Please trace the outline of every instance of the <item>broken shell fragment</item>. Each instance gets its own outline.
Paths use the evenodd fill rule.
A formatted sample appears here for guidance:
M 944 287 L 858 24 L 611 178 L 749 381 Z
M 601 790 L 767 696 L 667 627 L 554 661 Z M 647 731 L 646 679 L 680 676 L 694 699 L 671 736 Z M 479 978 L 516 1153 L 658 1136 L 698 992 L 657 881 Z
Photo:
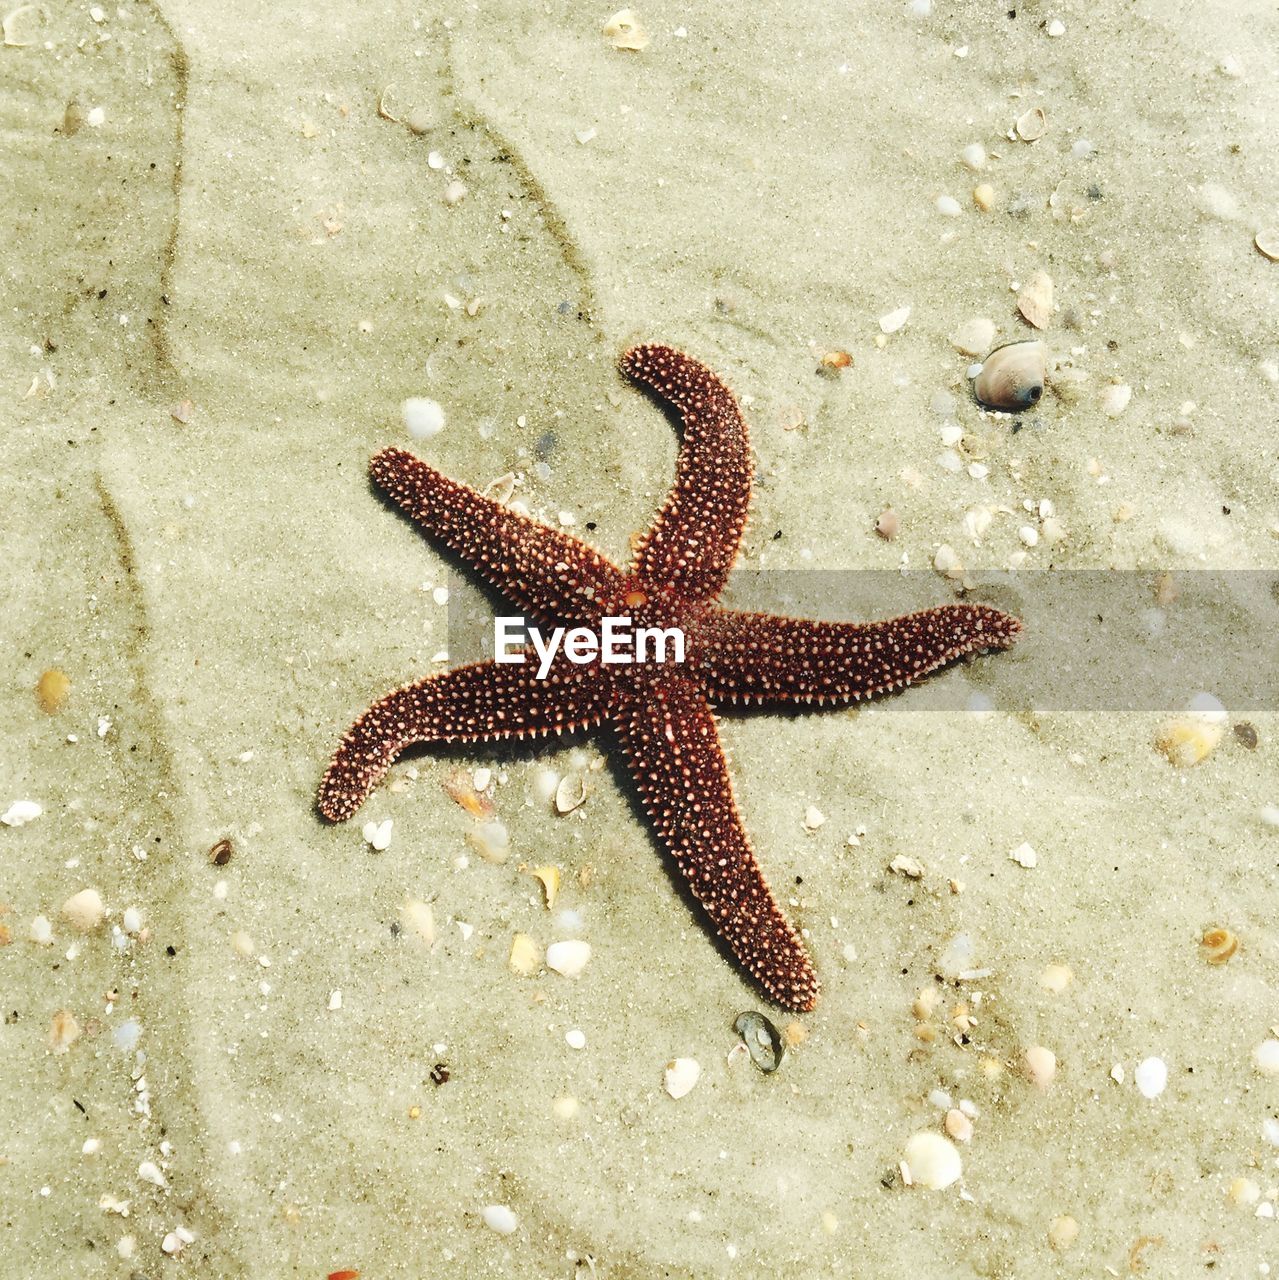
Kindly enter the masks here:
M 983 363 L 973 382 L 973 391 L 978 401 L 987 407 L 1009 412 L 1023 411 L 1037 404 L 1043 395 L 1046 370 L 1046 354 L 1044 344 L 1038 340 L 1007 344 L 992 351 Z
M 909 1173 L 910 1184 L 932 1190 L 942 1190 L 957 1181 L 962 1176 L 962 1161 L 958 1151 L 950 1141 L 941 1135 L 926 1130 L 915 1134 L 906 1142 L 904 1163 Z
M 1211 694 L 1201 693 L 1192 700 L 1186 713 L 1168 720 L 1158 728 L 1155 740 L 1156 747 L 1176 768 L 1189 768 L 1201 762 L 1222 742 L 1228 717 L 1225 707 Z
M 1227 928 L 1212 928 L 1205 931 L 1200 941 L 1201 953 L 1208 964 L 1218 966 L 1226 964 L 1238 951 L 1239 941 L 1236 935 Z
M 1111 384 L 1104 389 L 1101 399 L 1101 407 L 1106 416 L 1112 418 L 1117 418 L 1124 412 L 1131 400 L 1132 394 L 1132 387 L 1127 384 Z
M 747 1011 L 738 1016 L 733 1025 L 735 1030 L 741 1037 L 755 1065 L 765 1073 L 775 1072 L 780 1066 L 785 1054 L 785 1042 L 777 1027 L 765 1016 L 757 1012 Z
M 1053 310 L 1053 281 L 1046 272 L 1036 271 L 1018 294 L 1018 310 L 1027 322 L 1035 328 L 1043 330 L 1050 322 Z
M 1042 108 L 1037 106 L 1030 109 L 1020 116 L 1015 123 L 1016 134 L 1022 141 L 1033 142 L 1044 136 L 1047 130 L 1047 120 L 1046 115 Z
M 994 322 L 984 317 L 975 317 L 960 325 L 950 339 L 951 344 L 962 354 L 975 357 L 979 357 L 990 349 L 996 334 L 996 326 Z
M 633 12 L 629 9 L 623 9 L 612 16 L 603 26 L 603 33 L 616 49 L 640 52 L 649 45 L 649 37 Z
M 1256 233 L 1254 240 L 1255 247 L 1263 256 L 1272 261 L 1279 261 L 1279 227 L 1273 228 L 1263 228 Z

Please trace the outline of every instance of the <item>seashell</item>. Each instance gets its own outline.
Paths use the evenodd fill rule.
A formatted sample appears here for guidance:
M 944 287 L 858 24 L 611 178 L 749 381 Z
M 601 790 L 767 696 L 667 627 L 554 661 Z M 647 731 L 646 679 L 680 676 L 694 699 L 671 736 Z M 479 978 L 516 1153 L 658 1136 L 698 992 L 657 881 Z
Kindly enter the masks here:
M 1273 228 L 1263 228 L 1256 233 L 1254 240 L 1255 247 L 1262 255 L 1272 261 L 1279 261 L 1279 227 Z
M 1239 940 L 1233 932 L 1224 928 L 1213 928 L 1205 931 L 1200 941 L 1201 953 L 1208 964 L 1216 966 L 1224 965 L 1238 952 Z
M 589 943 L 581 940 L 574 939 L 552 943 L 546 948 L 546 966 L 565 977 L 576 978 L 583 972 L 591 957 L 592 950 Z
M 1047 120 L 1046 115 L 1042 108 L 1037 106 L 1030 109 L 1020 116 L 1015 123 L 1015 128 L 1017 135 L 1022 141 L 1031 142 L 1035 141 L 1042 137 L 1047 131 Z
M 460 768 L 451 771 L 443 780 L 442 787 L 449 797 L 473 817 L 484 819 L 490 818 L 494 812 L 491 800 L 474 785 L 473 775 Z
M 1039 341 L 1025 341 L 1007 344 L 992 351 L 983 363 L 973 382 L 974 394 L 979 402 L 988 407 L 1010 412 L 1017 412 L 1034 406 L 1041 398 L 1045 387 L 1046 357 L 1044 344 Z
M 1027 1074 L 1032 1083 L 1042 1090 L 1047 1090 L 1052 1083 L 1057 1071 L 1057 1059 L 1055 1054 L 1044 1046 L 1036 1045 L 1027 1049 L 1024 1056 L 1024 1061 Z
M 900 527 L 900 520 L 897 512 L 891 508 L 886 508 L 877 519 L 875 526 L 875 532 L 886 541 L 892 541 L 896 536 Z
M 925 1131 L 914 1134 L 906 1143 L 904 1163 L 910 1185 L 923 1187 L 930 1190 L 941 1190 L 953 1184 L 962 1176 L 962 1161 L 958 1151 L 948 1139 L 939 1134 Z
M 616 49 L 640 52 L 649 45 L 649 37 L 633 12 L 629 9 L 623 9 L 611 17 L 603 26 L 603 34 Z
M 1035 271 L 1018 295 L 1018 310 L 1027 322 L 1037 329 L 1045 329 L 1050 322 L 1053 310 L 1053 281 L 1045 271 Z
M 540 963 L 540 954 L 536 941 L 527 933 L 516 933 L 513 938 L 508 959 L 508 968 L 517 975 L 525 977 L 530 976 L 536 971 Z
M 36 687 L 36 695 L 37 701 L 42 710 L 50 714 L 56 713 L 65 703 L 70 691 L 70 679 L 64 672 L 55 667 L 44 672 L 40 677 Z
M 530 874 L 540 882 L 543 890 L 546 908 L 552 910 L 562 878 L 560 868 L 554 865 L 545 865 L 530 869 Z
M 1156 733 L 1155 746 L 1175 767 L 1188 768 L 1202 762 L 1222 741 L 1228 716 L 1224 706 L 1212 695 L 1201 693 L 1192 700 L 1187 712 L 1164 722 Z
M 785 1055 L 786 1044 L 777 1027 L 765 1015 L 748 1010 L 737 1017 L 733 1025 L 734 1031 L 740 1035 L 755 1065 L 762 1071 L 770 1074 L 779 1068 Z
M 687 1095 L 697 1083 L 701 1072 L 700 1064 L 693 1058 L 676 1058 L 667 1063 L 664 1072 L 664 1086 L 668 1094 L 674 1099 L 680 1099 Z
M 973 202 L 978 209 L 983 212 L 989 212 L 994 206 L 996 199 L 996 191 L 990 183 L 981 183 L 974 187 L 972 193 Z
M 499 820 L 494 819 L 482 823 L 468 835 L 467 842 L 485 861 L 497 864 L 505 862 L 509 850 L 510 838 L 506 826 Z
M 960 325 L 950 339 L 951 344 L 962 354 L 977 357 L 990 350 L 996 334 L 996 326 L 994 322 L 985 317 L 975 317 Z
M 581 775 L 567 774 L 561 779 L 556 788 L 554 799 L 555 810 L 561 815 L 565 815 L 577 809 L 585 802 L 587 791 L 585 779 Z
M 1104 414 L 1111 418 L 1117 418 L 1124 412 L 1131 400 L 1132 394 L 1132 387 L 1127 384 L 1110 384 L 1104 391 L 1101 398 L 1101 407 Z

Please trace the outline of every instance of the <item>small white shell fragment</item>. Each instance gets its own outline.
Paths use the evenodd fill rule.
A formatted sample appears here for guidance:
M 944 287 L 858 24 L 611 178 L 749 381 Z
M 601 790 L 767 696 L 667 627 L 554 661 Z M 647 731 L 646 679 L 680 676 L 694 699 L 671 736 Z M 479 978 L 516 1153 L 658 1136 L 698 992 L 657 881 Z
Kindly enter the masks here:
M 907 322 L 911 313 L 911 307 L 906 305 L 884 315 L 879 318 L 879 327 L 882 333 L 886 335 L 892 334 L 901 330 Z
M 987 160 L 987 154 L 985 148 L 980 143 L 974 142 L 965 146 L 961 153 L 962 161 L 967 168 L 974 171 L 978 171 L 985 167 Z
M 1126 1079 L 1126 1073 L 1123 1065 L 1118 1063 L 1111 1067 L 1110 1077 L 1118 1084 L 1122 1085 Z
M 503 1235 L 510 1235 L 518 1228 L 519 1220 L 516 1214 L 506 1205 L 492 1204 L 483 1207 L 481 1214 L 484 1224 L 496 1232 Z
M 1093 144 L 1089 139 L 1078 139 L 1072 144 L 1071 151 L 1072 158 L 1077 159 L 1085 159 L 1092 154 L 1094 149 Z
M 1049 23 L 1046 29 L 1046 33 L 1049 37 L 1056 38 L 1060 37 L 1065 34 L 1066 28 L 1063 22 L 1058 19 L 1053 19 Z
M 330 992 L 327 1007 L 329 1011 L 336 1011 L 342 1008 L 343 1001 L 342 992 L 336 989 Z
M 39 804 L 30 800 L 19 800 L 12 803 L 3 815 L 0 815 L 0 823 L 12 827 L 19 827 L 40 817 L 43 811 Z
M 431 907 L 426 902 L 414 899 L 407 899 L 401 911 L 402 921 L 405 930 L 416 934 L 428 947 L 433 946 L 436 939 L 435 924 Z
M 962 1160 L 958 1150 L 950 1140 L 932 1131 L 923 1131 L 913 1135 L 906 1143 L 904 1160 L 911 1184 L 931 1190 L 941 1190 L 955 1183 L 962 1175 Z
M 1024 525 L 1019 528 L 1018 533 L 1019 539 L 1026 547 L 1031 548 L 1037 546 L 1039 539 L 1039 532 L 1032 526 L 1028 525 Z
M 102 1149 L 102 1140 L 95 1137 L 91 1137 L 82 1144 L 82 1154 L 87 1155 L 97 1154 Z
M 498 864 L 505 862 L 509 849 L 510 842 L 509 833 L 504 823 L 496 819 L 479 824 L 468 838 L 468 842 L 485 861 Z
M 646 48 L 650 42 L 647 34 L 634 13 L 629 9 L 623 9 L 612 16 L 603 26 L 603 33 L 616 49 L 638 52 Z
M 585 1033 L 577 1028 L 572 1028 L 565 1033 L 565 1041 L 568 1046 L 576 1051 L 584 1049 L 586 1045 L 587 1041 Z
M 163 1173 L 155 1163 L 149 1160 L 144 1160 L 139 1166 L 137 1172 L 141 1179 L 163 1189 L 168 1185 Z
M 122 918 L 122 927 L 127 935 L 135 935 L 139 933 L 143 924 L 143 917 L 140 909 L 135 906 L 129 906 L 124 912 Z
M 1009 856 L 1011 860 L 1026 869 L 1034 869 L 1037 865 L 1037 853 L 1029 842 L 1024 842 L 1010 851 Z
M 1258 1045 L 1253 1053 L 1254 1066 L 1261 1074 L 1270 1075 L 1279 1075 L 1279 1039 L 1270 1038 Z
M 949 544 L 942 543 L 938 548 L 934 557 L 934 567 L 937 572 L 948 575 L 954 575 L 962 570 L 962 565 L 957 554 Z
M 73 928 L 82 933 L 90 932 L 101 924 L 105 914 L 104 906 L 100 895 L 95 889 L 84 889 L 67 899 L 62 906 L 60 914 Z
M 1073 979 L 1073 975 L 1068 966 L 1058 963 L 1053 963 L 1046 966 L 1040 976 L 1040 984 L 1044 989 L 1056 994 L 1060 994 L 1069 986 Z
M 1057 1057 L 1050 1049 L 1036 1044 L 1025 1051 L 1025 1062 L 1027 1074 L 1032 1083 L 1041 1090 L 1047 1090 L 1055 1077 L 1057 1068 Z
M 179 1254 L 186 1245 L 193 1242 L 195 1238 L 194 1234 L 187 1227 L 179 1226 L 174 1231 L 167 1233 L 162 1242 L 161 1247 L 166 1254 L 173 1256 Z
M 581 940 L 566 940 L 550 944 L 546 950 L 546 963 L 547 967 L 564 976 L 574 978 L 581 974 L 591 959 L 591 948 L 589 943 Z
M 902 875 L 907 878 L 917 880 L 922 879 L 925 874 L 925 867 L 920 861 L 908 855 L 900 854 L 893 858 L 889 865 L 890 871 Z
M 365 823 L 362 830 L 363 839 L 377 852 L 385 851 L 390 846 L 393 830 L 393 819 L 388 818 L 381 822 L 371 821 Z
M 106 115 L 104 108 L 99 106 L 90 109 L 85 118 L 86 124 L 90 127 L 97 128 L 105 123 Z
M 1018 118 L 1015 124 L 1015 130 L 1018 137 L 1024 142 L 1033 142 L 1044 136 L 1047 130 L 1047 116 L 1041 107 L 1036 106 L 1031 108 Z
M 960 325 L 950 339 L 951 344 L 962 354 L 979 358 L 989 351 L 996 335 L 997 328 L 993 321 L 984 317 L 975 317 Z
M 454 206 L 460 203 L 467 194 L 467 187 L 462 181 L 454 179 L 447 184 L 443 193 L 443 202 L 449 206 Z
M 962 207 L 956 199 L 948 195 L 943 195 L 937 198 L 936 207 L 939 214 L 946 217 L 959 217 L 962 213 Z
M 700 1064 L 693 1058 L 676 1058 L 666 1064 L 664 1071 L 664 1086 L 668 1094 L 674 1099 L 683 1098 L 692 1090 L 699 1080 L 701 1071 Z
M 1132 397 L 1132 387 L 1127 384 L 1111 384 L 1102 392 L 1101 405 L 1103 413 L 1110 418 L 1117 418 L 1127 409 Z
M 438 434 L 445 426 L 445 414 L 442 406 L 436 400 L 420 397 L 409 397 L 402 402 L 402 416 L 404 424 L 411 437 L 416 440 L 427 440 Z
M 1254 244 L 1258 251 L 1269 260 L 1279 262 L 1279 227 L 1264 228 L 1257 231 L 1254 238 Z
M 1047 327 L 1051 320 L 1053 309 L 1054 287 L 1052 279 L 1046 272 L 1041 270 L 1033 273 L 1018 295 L 1018 310 L 1030 325 L 1041 330 Z
M 808 805 L 802 824 L 807 831 L 814 832 L 826 823 L 826 816 L 816 806 Z
M 1139 1092 L 1145 1097 L 1152 1100 L 1162 1094 L 1166 1088 L 1168 1080 L 1168 1069 L 1166 1064 L 1160 1057 L 1148 1057 L 1138 1064 L 1134 1072 L 1134 1082 Z

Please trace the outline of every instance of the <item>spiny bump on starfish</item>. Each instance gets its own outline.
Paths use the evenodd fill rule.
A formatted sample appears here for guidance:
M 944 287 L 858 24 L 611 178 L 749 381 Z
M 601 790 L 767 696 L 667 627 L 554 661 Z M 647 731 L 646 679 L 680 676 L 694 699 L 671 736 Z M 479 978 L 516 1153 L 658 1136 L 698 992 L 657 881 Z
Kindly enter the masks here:
M 372 460 L 372 479 L 427 532 L 473 565 L 531 617 L 598 626 L 605 608 L 643 608 L 662 624 L 686 627 L 687 661 L 679 668 L 578 666 L 559 656 L 545 681 L 524 675 L 529 667 L 484 661 L 395 689 L 361 715 L 344 737 L 321 784 L 317 807 L 334 822 L 350 816 L 410 742 L 469 742 L 541 736 L 613 722 L 646 811 L 686 882 L 719 934 L 772 999 L 794 1008 L 811 1009 L 820 987 L 801 939 L 786 919 L 761 873 L 740 818 L 710 702 L 761 701 L 844 703 L 903 686 L 965 653 L 1010 645 L 1021 627 L 1015 619 L 982 605 L 949 605 L 877 623 L 829 623 L 724 610 L 715 604 L 736 556 L 749 506 L 753 470 L 746 426 L 732 392 L 704 366 L 667 346 L 643 346 L 625 353 L 620 368 L 678 409 L 684 424 L 676 478 L 668 500 L 639 545 L 629 575 L 572 536 L 531 520 L 444 476 L 401 449 L 385 449 Z

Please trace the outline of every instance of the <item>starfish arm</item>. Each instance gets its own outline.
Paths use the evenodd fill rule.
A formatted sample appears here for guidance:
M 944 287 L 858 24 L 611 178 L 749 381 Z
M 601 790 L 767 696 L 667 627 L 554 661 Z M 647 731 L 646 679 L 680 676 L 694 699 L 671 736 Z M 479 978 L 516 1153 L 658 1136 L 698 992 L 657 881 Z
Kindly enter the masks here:
M 807 1010 L 815 1006 L 820 985 L 799 936 L 783 914 L 765 880 L 738 815 L 726 761 L 709 705 L 696 685 L 682 678 L 654 684 L 643 697 L 629 696 L 619 701 L 613 715 L 636 787 L 657 832 L 717 932 L 770 998 L 789 1008 Z
M 470 564 L 528 614 L 541 621 L 561 620 L 597 625 L 602 611 L 596 601 L 622 592 L 623 576 L 615 566 L 580 540 L 520 514 L 462 484 L 453 481 L 401 448 L 387 447 L 371 458 L 370 475 L 374 482 L 419 525 Z
M 329 821 L 342 821 L 353 815 L 404 748 L 415 743 L 477 742 L 544 735 L 598 725 L 608 713 L 614 693 L 611 677 L 598 665 L 574 665 L 560 656 L 543 679 L 537 679 L 534 654 L 523 665 L 484 661 L 435 675 L 392 691 L 367 709 L 346 732 L 321 782 L 316 807 Z
M 1022 627 L 1017 618 L 982 604 L 949 604 L 883 621 L 867 623 L 832 623 L 718 609 L 710 610 L 690 643 L 690 658 L 704 680 L 711 701 L 844 702 L 870 697 L 908 685 L 969 652 L 1011 647 Z
M 746 424 L 732 391 L 701 363 L 665 345 L 633 347 L 624 354 L 619 365 L 624 373 L 643 384 L 678 411 L 684 428 L 674 485 L 664 507 L 640 543 L 635 566 L 638 576 L 667 585 L 689 600 L 711 600 L 722 591 L 737 555 L 749 508 L 753 468 Z

